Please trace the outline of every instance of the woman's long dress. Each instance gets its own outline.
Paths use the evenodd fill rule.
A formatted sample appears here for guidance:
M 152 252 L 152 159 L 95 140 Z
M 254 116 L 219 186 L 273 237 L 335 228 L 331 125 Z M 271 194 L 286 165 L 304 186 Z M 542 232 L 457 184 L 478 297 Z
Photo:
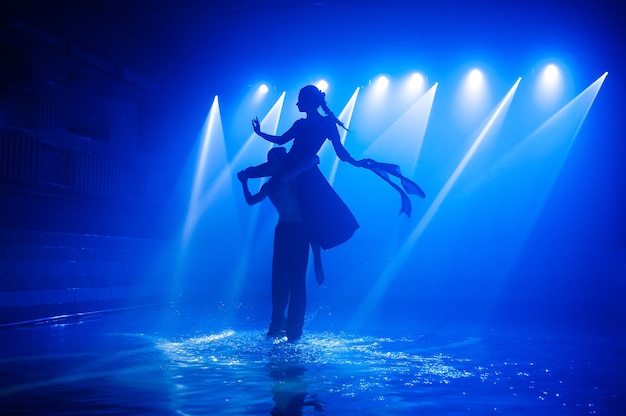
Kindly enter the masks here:
M 311 241 L 318 243 L 322 248 L 327 249 L 340 245 L 350 239 L 359 226 L 358 222 L 348 207 L 332 187 L 316 165 L 301 173 L 294 179 L 302 213 Z M 292 128 L 296 137 L 288 155 L 288 165 L 295 166 L 303 161 L 308 160 L 317 153 L 326 139 L 337 133 L 335 122 L 328 117 L 322 117 L 315 119 L 299 119 Z
M 328 182 L 318 167 L 314 167 L 298 175 L 294 180 L 304 222 L 311 240 L 317 243 L 324 249 L 329 249 L 345 242 L 350 239 L 359 226 L 358 222 L 348 207 Z

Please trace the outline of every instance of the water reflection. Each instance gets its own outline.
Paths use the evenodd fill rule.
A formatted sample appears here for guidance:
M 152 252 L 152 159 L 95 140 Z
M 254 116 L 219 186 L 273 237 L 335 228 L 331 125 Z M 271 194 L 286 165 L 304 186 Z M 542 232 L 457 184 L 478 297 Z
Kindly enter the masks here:
M 303 358 L 298 349 L 290 349 L 278 347 L 271 351 L 267 365 L 269 376 L 272 381 L 272 387 L 271 389 L 274 406 L 270 414 L 274 416 L 297 416 L 302 415 L 304 407 L 310 407 L 317 411 L 322 411 L 325 407 L 319 400 L 316 395 L 309 394 L 310 384 L 306 378 L 306 362 Z
M 232 410 L 234 403 L 245 404 L 241 410 L 277 415 L 299 415 L 313 411 L 343 412 L 371 410 L 358 408 L 365 402 L 386 408 L 411 405 L 406 399 L 406 392 L 420 385 L 449 384 L 452 379 L 473 377 L 473 369 L 468 360 L 451 357 L 407 338 L 385 338 L 354 336 L 344 334 L 322 333 L 307 334 L 299 343 L 291 344 L 283 340 L 268 340 L 261 331 L 226 331 L 173 341 L 162 340 L 157 346 L 170 357 L 173 369 L 172 378 L 177 386 L 179 410 L 187 410 L 192 403 L 195 411 L 201 402 L 207 409 Z M 210 387 L 211 396 L 206 398 L 206 390 L 198 391 L 198 386 Z M 333 402 L 332 409 L 327 408 L 327 402 Z M 458 348 L 453 344 L 448 344 L 449 348 Z
M 486 414 L 490 412 L 541 414 L 561 414 L 564 410 L 589 409 L 601 414 L 624 414 L 613 411 L 621 406 L 623 377 L 616 369 L 623 368 L 624 357 L 611 353 L 623 345 L 623 335 L 609 339 L 578 334 L 571 335 L 513 330 L 486 333 L 487 337 L 459 336 L 460 328 L 427 336 L 406 334 L 388 337 L 309 331 L 298 344 L 268 341 L 263 330 L 196 328 L 175 331 L 147 330 L 142 319 L 139 332 L 130 322 L 92 320 L 82 324 L 16 328 L 3 331 L 0 338 L 0 413 L 61 415 L 84 414 L 110 414 L 110 409 L 118 409 L 118 414 L 157 415 L 244 414 L 249 415 L 297 415 L 323 412 L 327 415 L 434 414 Z

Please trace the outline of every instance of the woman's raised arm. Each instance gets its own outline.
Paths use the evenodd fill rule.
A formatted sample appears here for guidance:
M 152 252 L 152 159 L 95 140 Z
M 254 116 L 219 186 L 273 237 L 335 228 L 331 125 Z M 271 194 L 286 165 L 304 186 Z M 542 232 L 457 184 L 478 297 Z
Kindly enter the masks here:
M 254 132 L 261 137 L 266 140 L 279 145 L 282 145 L 293 139 L 295 136 L 294 132 L 294 128 L 295 124 L 288 130 L 280 136 L 268 134 L 261 131 L 260 128 L 260 123 L 257 116 L 252 120 L 252 124 Z

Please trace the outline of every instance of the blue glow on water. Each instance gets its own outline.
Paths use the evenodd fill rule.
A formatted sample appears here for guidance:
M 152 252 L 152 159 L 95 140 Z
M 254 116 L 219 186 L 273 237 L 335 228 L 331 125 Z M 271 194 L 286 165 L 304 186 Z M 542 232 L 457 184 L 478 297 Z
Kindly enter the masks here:
M 253 310 L 241 306 L 234 319 L 227 312 L 201 307 L 138 310 L 3 330 L 0 366 L 0 405 L 6 414 L 169 414 L 178 415 L 211 414 L 313 414 L 319 410 L 328 415 L 377 414 L 409 415 L 421 412 L 440 415 L 459 414 L 615 414 L 625 405 L 620 370 L 625 363 L 623 356 L 606 354 L 623 346 L 623 337 L 617 332 L 600 336 L 591 331 L 571 333 L 567 329 L 475 326 L 462 320 L 438 324 L 426 321 L 415 321 L 403 328 L 373 327 L 366 333 L 317 330 L 326 325 L 317 318 L 310 318 L 305 336 L 297 343 L 265 338 L 265 320 L 252 317 Z

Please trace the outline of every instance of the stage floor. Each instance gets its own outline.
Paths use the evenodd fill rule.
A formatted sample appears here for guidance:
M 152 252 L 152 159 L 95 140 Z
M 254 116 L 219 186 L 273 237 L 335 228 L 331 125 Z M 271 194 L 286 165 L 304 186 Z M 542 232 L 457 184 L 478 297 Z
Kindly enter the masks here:
M 329 326 L 319 317 L 309 320 L 302 340 L 294 344 L 266 338 L 266 319 L 253 310 L 234 313 L 197 306 L 162 306 L 97 314 L 0 329 L 0 410 L 2 414 L 83 415 L 87 414 L 120 415 L 289 415 L 312 414 L 341 415 L 453 415 L 465 414 L 544 415 L 626 415 L 625 338 L 622 330 L 606 331 L 525 327 L 510 324 L 498 326 L 473 325 L 465 322 L 427 323 L 413 322 L 356 333 Z

